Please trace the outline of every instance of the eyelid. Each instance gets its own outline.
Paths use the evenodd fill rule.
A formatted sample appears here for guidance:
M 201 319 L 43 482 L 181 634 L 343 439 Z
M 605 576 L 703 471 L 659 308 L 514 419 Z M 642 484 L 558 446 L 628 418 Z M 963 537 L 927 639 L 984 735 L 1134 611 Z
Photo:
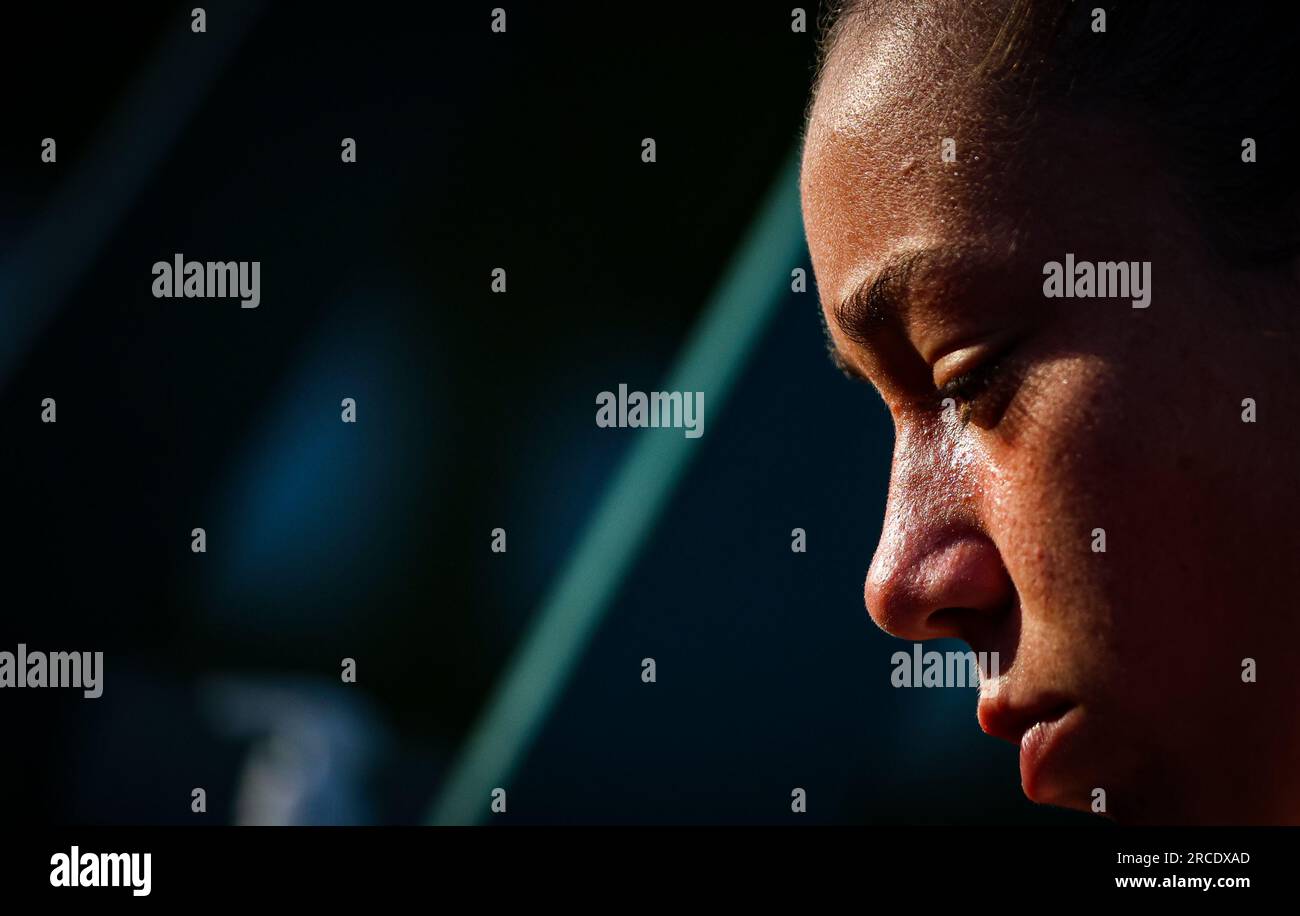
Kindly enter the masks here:
M 936 360 L 932 368 L 934 385 L 938 389 L 942 389 L 950 383 L 967 375 L 989 361 L 997 358 L 1002 349 L 1002 341 L 997 342 L 984 342 L 960 348 L 949 353 Z

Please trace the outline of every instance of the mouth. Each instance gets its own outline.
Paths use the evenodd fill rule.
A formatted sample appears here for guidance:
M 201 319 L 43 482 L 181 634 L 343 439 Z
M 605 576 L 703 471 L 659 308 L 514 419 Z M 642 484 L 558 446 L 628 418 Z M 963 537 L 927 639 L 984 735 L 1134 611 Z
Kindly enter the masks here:
M 1075 702 L 1057 695 L 1048 695 L 1020 704 L 999 698 L 980 701 L 978 716 L 981 727 L 987 734 L 1018 744 L 1020 748 L 1019 760 L 1022 788 L 1026 796 L 1035 802 L 1052 802 L 1060 793 L 1059 782 L 1061 762 L 1068 739 L 1076 730 L 1083 711 Z

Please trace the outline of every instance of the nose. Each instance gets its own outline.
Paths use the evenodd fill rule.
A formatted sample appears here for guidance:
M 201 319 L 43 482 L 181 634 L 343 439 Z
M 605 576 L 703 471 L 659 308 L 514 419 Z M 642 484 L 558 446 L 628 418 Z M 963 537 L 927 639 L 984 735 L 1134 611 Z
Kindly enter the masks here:
M 995 630 L 1013 602 L 1015 591 L 998 550 L 981 523 L 975 481 L 976 468 L 968 461 L 955 461 L 952 449 L 940 439 L 937 429 L 899 438 L 896 444 L 884 527 L 864 586 L 868 613 L 883 630 L 904 639 L 958 638 L 976 647 L 992 642 Z

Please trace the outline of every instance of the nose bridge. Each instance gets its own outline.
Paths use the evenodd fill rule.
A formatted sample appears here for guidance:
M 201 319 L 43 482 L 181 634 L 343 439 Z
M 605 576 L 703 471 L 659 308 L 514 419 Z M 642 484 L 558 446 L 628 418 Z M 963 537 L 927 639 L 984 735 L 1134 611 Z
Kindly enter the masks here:
M 909 568 L 915 565 L 914 561 L 936 546 L 935 542 L 959 526 L 963 517 L 970 518 L 972 491 L 968 463 L 937 424 L 912 425 L 899 433 L 894 450 L 884 524 L 877 556 L 893 567 Z
M 928 632 L 927 615 L 953 601 L 980 601 L 979 597 L 954 587 L 958 580 L 970 580 L 970 566 L 984 562 L 986 540 L 979 530 L 972 465 L 968 454 L 949 436 L 938 422 L 900 427 L 895 446 L 884 523 L 866 583 L 865 595 L 868 612 L 883 630 L 908 638 L 925 638 L 942 634 Z M 994 563 L 1001 565 L 994 551 Z M 988 581 L 982 574 L 975 579 Z

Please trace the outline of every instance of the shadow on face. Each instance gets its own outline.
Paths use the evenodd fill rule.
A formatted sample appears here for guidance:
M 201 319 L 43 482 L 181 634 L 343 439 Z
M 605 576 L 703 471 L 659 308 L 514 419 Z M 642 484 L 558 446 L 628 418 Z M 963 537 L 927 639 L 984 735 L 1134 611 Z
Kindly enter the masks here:
M 1046 84 L 998 49 L 1022 4 L 991 4 L 977 12 L 941 4 L 874 4 L 836 32 L 809 115 L 802 179 L 805 224 L 830 342 L 846 373 L 875 385 L 894 419 L 896 438 L 885 524 L 865 586 L 866 607 L 882 629 L 909 641 L 953 636 L 1000 657 L 1000 675 L 981 684 L 979 719 L 986 732 L 1021 744 L 1021 780 L 1029 798 L 1137 822 L 1300 822 L 1300 727 L 1294 710 L 1297 616 L 1289 606 L 1286 573 L 1296 557 L 1295 412 L 1296 274 L 1287 259 L 1245 265 L 1224 255 L 1171 152 L 1169 133 L 1111 95 L 1067 104 L 1034 93 Z M 1003 62 L 1012 78 L 989 79 L 989 59 Z

